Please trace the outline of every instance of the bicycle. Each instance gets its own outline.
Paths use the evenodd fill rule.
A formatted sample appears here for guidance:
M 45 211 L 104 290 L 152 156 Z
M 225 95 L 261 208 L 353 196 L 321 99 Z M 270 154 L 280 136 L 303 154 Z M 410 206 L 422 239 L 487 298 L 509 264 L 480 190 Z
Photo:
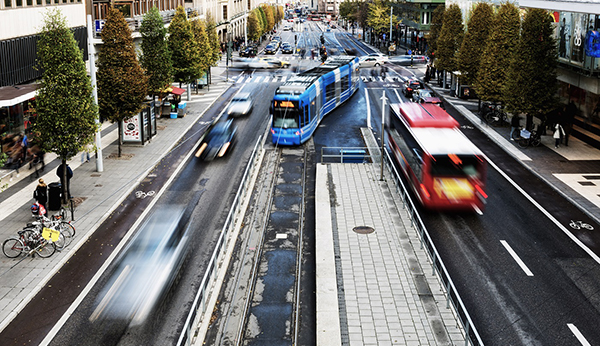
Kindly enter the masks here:
M 501 104 L 494 103 L 484 102 L 480 111 L 482 118 L 489 124 L 493 126 L 501 126 L 505 123 L 508 123 L 508 119 L 506 113 L 503 112 L 502 109 L 503 108 Z
M 2 250 L 5 256 L 9 258 L 15 258 L 19 256 L 24 252 L 28 254 L 38 254 L 40 257 L 45 258 L 52 256 L 56 250 L 55 244 L 51 241 L 44 238 L 41 233 L 27 227 L 23 230 L 18 232 L 18 238 L 10 238 L 4 241 L 2 246 Z
M 541 142 L 541 136 L 535 131 L 531 132 L 525 129 L 521 129 L 519 133 L 520 137 L 517 139 L 518 143 L 519 146 L 524 148 L 530 145 L 534 147 L 540 146 Z M 514 137 L 514 132 L 513 135 Z
M 69 223 L 71 222 L 64 221 L 63 215 L 53 215 L 51 220 L 43 216 L 38 216 L 38 220 L 31 223 L 28 223 L 26 229 L 31 229 L 39 233 L 43 233 L 44 229 L 54 230 L 60 232 L 59 238 L 54 242 L 56 246 L 58 251 L 60 251 L 71 243 L 73 238 L 75 235 L 75 230 L 74 226 Z

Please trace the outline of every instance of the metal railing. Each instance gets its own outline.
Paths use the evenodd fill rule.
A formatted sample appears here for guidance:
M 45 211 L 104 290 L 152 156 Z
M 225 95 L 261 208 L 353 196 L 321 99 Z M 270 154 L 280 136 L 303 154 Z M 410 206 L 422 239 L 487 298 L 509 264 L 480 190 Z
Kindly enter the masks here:
M 412 227 L 416 229 L 421 241 L 421 248 L 425 247 L 425 249 L 431 261 L 432 269 L 432 275 L 437 274 L 443 285 L 446 293 L 446 305 L 447 309 L 451 303 L 465 331 L 465 345 L 483 346 L 484 345 L 461 298 L 425 226 L 418 213 L 405 185 L 388 152 L 385 150 L 385 164 L 393 179 L 396 186 L 397 192 L 401 195 L 404 207 L 408 210 L 411 220 Z
M 241 183 L 230 209 L 230 211 L 224 224 L 203 278 L 177 343 L 177 346 L 186 345 L 191 345 L 192 339 L 194 335 L 194 324 L 198 315 L 202 316 L 206 311 L 206 303 L 212 293 L 210 289 L 214 282 L 219 268 L 223 263 L 221 256 L 226 252 L 230 230 L 232 231 L 239 216 L 243 217 L 243 214 L 239 214 L 239 209 L 242 203 L 252 191 L 249 187 L 250 178 L 255 170 L 261 168 L 257 161 L 259 149 L 259 145 L 263 139 L 261 135 L 257 141 L 243 175 Z M 218 292 L 213 293 L 218 294 Z
M 381 156 L 378 148 L 362 147 L 321 147 L 321 163 L 362 163 L 379 162 Z

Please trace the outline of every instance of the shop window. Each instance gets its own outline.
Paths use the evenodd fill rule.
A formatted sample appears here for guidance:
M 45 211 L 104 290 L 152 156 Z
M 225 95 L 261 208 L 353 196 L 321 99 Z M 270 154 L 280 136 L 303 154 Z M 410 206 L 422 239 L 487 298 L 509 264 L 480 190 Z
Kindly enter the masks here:
M 10 0 L 5 0 L 5 8 L 11 8 L 12 6 L 12 1 Z

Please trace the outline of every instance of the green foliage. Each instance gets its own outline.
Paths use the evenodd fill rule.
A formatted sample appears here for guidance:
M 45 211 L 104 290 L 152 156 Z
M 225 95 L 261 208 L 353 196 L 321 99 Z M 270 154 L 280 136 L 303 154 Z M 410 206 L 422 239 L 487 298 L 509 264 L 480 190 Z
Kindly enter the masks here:
M 187 15 L 183 7 L 179 5 L 168 29 L 169 33 L 168 42 L 173 66 L 174 80 L 181 83 L 189 83 L 200 77 L 202 71 L 201 64 L 200 49 L 196 40 L 195 40 L 191 25 L 187 19 Z
M 502 4 L 495 15 L 491 26 L 492 28 L 483 53 L 475 85 L 476 92 L 481 99 L 494 102 L 502 102 L 502 91 L 507 80 L 510 63 L 512 57 L 519 39 L 520 25 L 520 20 L 519 9 L 513 4 L 507 2 Z
M 443 23 L 445 9 L 445 5 L 438 5 L 434 11 L 432 16 L 432 20 L 430 24 L 430 31 L 428 37 L 428 47 L 427 54 L 430 59 L 434 59 L 437 55 L 437 44 Z
M 93 98 L 91 84 L 82 55 L 64 16 L 58 8 L 53 8 L 44 13 L 44 21 L 37 47 L 38 63 L 43 72 L 42 77 L 36 98 L 36 106 L 37 119 L 32 130 L 39 141 L 40 148 L 46 152 L 54 152 L 64 162 L 93 142 L 98 126 L 96 122 L 98 110 Z
M 339 4 L 339 16 L 349 21 L 355 22 L 357 18 L 358 12 L 358 3 L 355 1 L 349 0 L 345 0 Z
M 265 4 L 264 4 L 261 6 L 265 15 L 267 23 L 267 31 L 269 31 L 273 29 L 275 23 L 272 8 L 273 7 Z
M 281 22 L 284 18 L 284 11 L 283 6 L 276 6 L 276 13 L 277 15 L 275 19 L 276 19 L 276 23 L 277 23 Z
M 358 4 L 358 6 L 357 21 L 362 28 L 366 28 L 369 14 L 369 3 L 360 1 Z
M 268 21 L 266 17 L 266 15 L 262 6 L 257 7 L 257 8 L 261 17 L 261 19 L 263 26 L 263 34 L 270 30 L 268 26 Z
M 436 64 L 439 69 L 450 71 L 456 71 L 458 68 L 458 52 L 461 46 L 464 34 L 464 30 L 462 20 L 462 12 L 457 4 L 453 4 L 446 8 L 443 17 L 443 22 L 439 37 L 437 41 L 437 60 Z
M 370 26 L 378 33 L 382 33 L 389 32 L 390 20 L 390 6 L 381 2 L 381 0 L 376 0 L 368 5 L 369 10 L 368 14 L 367 23 Z M 392 21 L 392 25 L 396 25 L 398 22 L 397 18 L 393 15 Z
M 211 65 L 212 61 L 212 50 L 209 42 L 208 35 L 206 31 L 206 25 L 205 21 L 201 20 L 192 20 L 191 24 L 195 39 L 198 45 L 200 53 L 200 67 L 201 71 L 208 71 L 208 69 Z
M 137 59 L 131 31 L 121 12 L 111 7 L 108 12 L 104 28 L 101 33 L 103 42 L 98 58 L 98 71 L 97 75 L 99 107 L 102 117 L 119 124 L 119 138 L 118 155 L 121 156 L 121 122 L 139 113 L 142 108 L 142 103 L 147 95 L 148 81 Z
M 259 18 L 260 18 L 256 10 L 254 10 L 249 13 L 247 24 L 247 32 L 248 38 L 254 41 L 257 41 L 260 37 L 262 33 L 262 29 L 261 24 Z
M 465 84 L 473 84 L 476 78 L 484 48 L 483 43 L 487 41 L 491 29 L 490 25 L 493 17 L 493 10 L 491 4 L 481 2 L 476 4 L 472 12 L 467 26 L 468 28 L 459 51 L 459 69 L 462 73 L 461 78 Z
M 523 20 L 520 39 L 511 60 L 507 81 L 502 89 L 508 112 L 523 113 L 530 117 L 534 115 L 542 117 L 556 107 L 557 76 L 556 72 L 558 55 L 552 20 L 547 11 L 540 9 L 528 9 Z
M 207 32 L 209 42 L 211 49 L 211 54 L 209 62 L 211 66 L 215 66 L 217 62 L 221 59 L 220 44 L 219 38 L 216 29 L 216 24 L 212 16 L 208 12 L 206 20 L 205 25 Z
M 164 25 L 161 17 L 158 8 L 152 7 L 144 17 L 141 26 L 140 31 L 142 38 L 140 62 L 148 78 L 148 90 L 150 94 L 155 95 L 172 83 L 172 71 L 171 54 L 168 48 L 168 43 L 166 39 L 167 30 Z

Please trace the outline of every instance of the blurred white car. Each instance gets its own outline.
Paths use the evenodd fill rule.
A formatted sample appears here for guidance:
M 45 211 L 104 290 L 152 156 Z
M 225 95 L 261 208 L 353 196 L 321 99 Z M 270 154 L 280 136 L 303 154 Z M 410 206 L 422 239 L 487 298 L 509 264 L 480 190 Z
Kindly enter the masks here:
M 227 113 L 230 116 L 243 116 L 247 115 L 251 113 L 253 108 L 253 102 L 249 93 L 243 92 L 238 94 L 234 96 L 228 108 Z
M 374 56 L 364 56 L 359 59 L 359 65 L 361 68 L 368 67 L 377 67 L 383 65 L 385 62 L 382 58 Z

